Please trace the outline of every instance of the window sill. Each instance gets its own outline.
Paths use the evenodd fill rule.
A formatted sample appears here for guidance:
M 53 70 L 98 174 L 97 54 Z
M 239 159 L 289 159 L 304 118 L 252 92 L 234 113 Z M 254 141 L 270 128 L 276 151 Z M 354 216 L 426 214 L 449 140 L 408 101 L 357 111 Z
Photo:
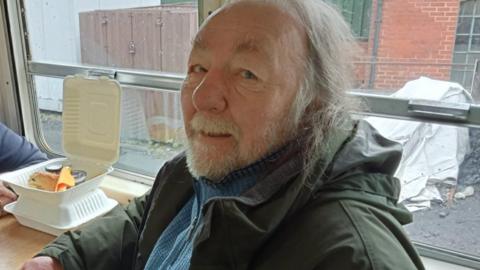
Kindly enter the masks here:
M 473 268 L 469 268 L 462 266 L 457 265 L 441 261 L 430 258 L 425 257 L 421 257 L 422 261 L 424 264 L 426 270 L 474 270 Z
M 151 186 L 144 184 L 123 179 L 109 175 L 106 175 L 100 186 L 100 187 L 105 193 L 109 197 L 117 201 L 122 205 L 126 205 L 132 198 L 141 196 L 147 192 L 151 187 Z

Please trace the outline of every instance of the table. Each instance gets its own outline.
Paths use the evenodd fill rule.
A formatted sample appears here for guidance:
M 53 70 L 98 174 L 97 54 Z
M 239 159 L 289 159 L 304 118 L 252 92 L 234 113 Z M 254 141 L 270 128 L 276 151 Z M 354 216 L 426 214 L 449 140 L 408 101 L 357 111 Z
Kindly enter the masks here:
M 55 238 L 54 236 L 20 225 L 12 215 L 8 215 L 0 218 L 0 269 L 10 270 L 19 269 L 23 262 L 27 260 L 37 253 L 44 246 Z

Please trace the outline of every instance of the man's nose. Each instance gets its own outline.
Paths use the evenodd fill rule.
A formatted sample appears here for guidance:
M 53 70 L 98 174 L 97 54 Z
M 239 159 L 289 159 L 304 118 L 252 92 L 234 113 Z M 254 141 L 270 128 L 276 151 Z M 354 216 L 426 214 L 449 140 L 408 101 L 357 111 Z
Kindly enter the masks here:
M 225 94 L 226 86 L 224 79 L 220 72 L 215 72 L 209 71 L 204 77 L 197 87 L 195 89 L 192 96 L 192 101 L 194 106 L 197 111 L 201 111 L 215 113 L 220 113 L 224 111 L 227 106 L 227 102 L 225 98 Z

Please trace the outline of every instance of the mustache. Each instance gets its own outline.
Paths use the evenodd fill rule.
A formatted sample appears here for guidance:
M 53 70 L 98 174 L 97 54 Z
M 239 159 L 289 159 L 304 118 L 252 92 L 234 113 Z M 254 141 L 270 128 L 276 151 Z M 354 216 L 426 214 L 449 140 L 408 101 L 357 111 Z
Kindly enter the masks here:
M 231 121 L 218 117 L 208 117 L 202 114 L 196 114 L 192 119 L 189 124 L 191 130 L 195 132 L 209 133 L 214 134 L 227 134 L 231 135 L 238 140 L 240 136 L 240 128 L 236 124 Z

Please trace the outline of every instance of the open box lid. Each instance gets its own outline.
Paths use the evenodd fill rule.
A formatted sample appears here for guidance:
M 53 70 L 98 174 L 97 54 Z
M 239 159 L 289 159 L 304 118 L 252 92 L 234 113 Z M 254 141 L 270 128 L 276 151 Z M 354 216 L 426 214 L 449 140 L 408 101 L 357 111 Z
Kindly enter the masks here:
M 63 150 L 69 159 L 95 163 L 104 167 L 108 167 L 117 161 L 119 157 L 121 88 L 118 82 L 105 77 L 95 78 L 89 78 L 79 75 L 65 77 L 63 85 Z

